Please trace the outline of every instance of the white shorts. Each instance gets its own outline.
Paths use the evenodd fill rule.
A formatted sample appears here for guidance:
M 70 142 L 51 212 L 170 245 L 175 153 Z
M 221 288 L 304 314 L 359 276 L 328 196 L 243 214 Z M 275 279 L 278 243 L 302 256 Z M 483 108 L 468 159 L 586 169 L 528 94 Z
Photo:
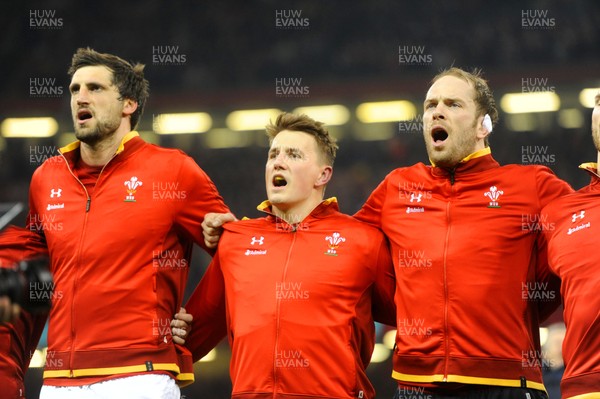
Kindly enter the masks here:
M 147 375 L 139 375 L 114 379 L 88 385 L 68 387 L 62 387 L 43 385 L 39 397 L 41 399 L 117 399 L 121 398 L 134 399 L 180 399 L 180 390 L 174 379 L 166 375 L 160 374 L 149 374 Z

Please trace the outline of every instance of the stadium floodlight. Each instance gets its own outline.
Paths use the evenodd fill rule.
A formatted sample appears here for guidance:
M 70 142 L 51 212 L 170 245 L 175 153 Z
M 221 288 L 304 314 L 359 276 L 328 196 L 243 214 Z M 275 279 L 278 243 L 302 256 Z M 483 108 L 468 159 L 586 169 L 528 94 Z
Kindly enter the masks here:
M 395 330 L 391 330 L 389 331 L 388 331 L 383 335 L 382 342 L 389 350 L 393 350 L 394 347 L 396 342 L 396 335 L 397 331 Z
M 509 114 L 547 112 L 557 111 L 560 107 L 560 98 L 555 92 L 532 92 L 530 93 L 506 93 L 501 99 L 500 105 L 503 111 Z
M 246 147 L 252 145 L 255 136 L 253 131 L 239 132 L 235 132 L 226 128 L 219 128 L 217 129 L 211 129 L 204 137 L 206 146 L 209 148 L 217 149 Z
M 293 110 L 294 113 L 301 114 L 305 114 L 316 120 L 324 123 L 329 126 L 337 126 L 346 124 L 350 117 L 350 112 L 346 106 L 334 104 L 332 105 L 309 106 L 303 107 L 299 107 Z
M 230 113 L 226 119 L 226 124 L 228 128 L 235 131 L 254 130 L 264 130 L 266 125 L 271 121 L 274 123 L 277 117 L 282 111 L 274 108 L 270 108 L 268 109 L 238 110 Z
M 213 348 L 211 351 L 198 361 L 199 362 L 210 362 L 215 361 L 218 355 L 217 350 L 217 348 Z
M 390 124 L 383 126 L 372 124 L 357 125 L 353 132 L 354 138 L 359 141 L 384 141 L 392 139 L 396 135 L 395 124 Z
M 383 362 L 388 359 L 392 351 L 389 349 L 384 345 L 380 343 L 376 343 L 373 350 L 371 359 L 370 363 L 379 363 Z
M 580 109 L 572 108 L 568 109 L 563 109 L 559 111 L 558 120 L 559 125 L 563 128 L 568 129 L 576 129 L 584 127 L 584 117 Z
M 412 102 L 405 100 L 397 100 L 399 101 L 366 102 L 359 105 L 356 110 L 357 117 L 361 122 L 366 123 L 394 122 L 411 120 L 415 118 L 417 111 L 415 106 Z
M 597 95 L 600 94 L 600 88 L 586 88 L 582 90 L 581 91 L 579 95 L 579 100 L 582 105 L 587 108 L 593 108 L 595 105 L 595 100 Z
M 208 113 L 202 112 L 198 112 L 194 113 L 167 113 L 154 116 L 153 121 L 153 130 L 158 134 L 173 134 L 196 133 L 203 133 L 209 130 L 212 125 L 212 118 Z
M 8 118 L 4 120 L 0 126 L 0 130 L 3 137 L 22 137 L 26 138 L 41 137 L 52 137 L 58 132 L 58 123 L 53 117 L 32 117 L 30 118 Z
M 505 119 L 505 124 L 508 129 L 517 132 L 529 132 L 534 131 L 539 128 L 539 123 L 538 119 L 535 114 L 529 113 L 519 113 L 515 114 L 507 115 Z
M 36 349 L 32 356 L 30 361 L 29 368 L 43 368 L 45 364 L 47 351 L 47 347 L 46 347 L 42 349 Z
M 539 328 L 540 340 L 540 345 L 542 346 L 547 343 L 549 332 L 549 328 L 547 327 L 541 327 Z

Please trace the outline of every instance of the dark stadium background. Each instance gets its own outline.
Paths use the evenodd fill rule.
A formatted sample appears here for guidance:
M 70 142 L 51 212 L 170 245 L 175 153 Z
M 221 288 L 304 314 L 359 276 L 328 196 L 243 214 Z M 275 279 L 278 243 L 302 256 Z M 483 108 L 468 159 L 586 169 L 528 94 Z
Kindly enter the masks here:
M 528 163 L 526 156 L 539 149 L 547 156 L 533 159 L 545 164 L 578 189 L 589 180 L 576 166 L 585 161 L 595 161 L 596 154 L 590 135 L 590 108 L 583 107 L 578 98 L 581 89 L 600 87 L 600 1 L 506 1 L 502 2 L 458 1 L 304 1 L 166 1 L 82 2 L 57 0 L 4 2 L 0 9 L 2 32 L 0 36 L 0 122 L 11 117 L 51 116 L 58 122 L 58 133 L 50 138 L 0 138 L 0 202 L 26 202 L 29 178 L 39 163 L 31 155 L 62 146 L 71 136 L 67 69 L 74 50 L 86 46 L 146 64 L 146 75 L 152 91 L 139 127 L 146 139 L 168 147 L 177 147 L 190 154 L 211 177 L 228 204 L 238 216 L 258 216 L 255 206 L 265 198 L 263 174 L 267 142 L 260 130 L 236 132 L 227 129 L 226 118 L 234 110 L 269 108 L 291 111 L 300 106 L 339 104 L 349 111 L 349 121 L 330 130 L 339 137 L 340 150 L 327 196 L 338 196 L 343 212 L 354 213 L 384 176 L 394 168 L 427 160 L 421 132 L 413 128 L 422 112 L 422 102 L 431 78 L 442 69 L 452 65 L 468 68 L 481 67 L 493 90 L 500 110 L 500 122 L 490 138 L 493 155 L 502 163 Z M 220 345 L 214 361 L 197 364 L 196 383 L 182 391 L 185 398 L 229 398 L 230 386 L 227 371 L 227 345 Z M 409 100 L 417 107 L 417 116 L 411 120 L 364 125 L 356 116 L 356 107 L 365 101 Z M 507 93 L 542 90 L 557 93 L 562 103 L 557 111 L 509 115 L 500 108 L 500 98 Z M 158 114 L 202 111 L 212 116 L 212 132 L 160 136 L 152 132 Z M 391 361 L 371 364 L 369 373 L 380 397 L 392 397 L 394 385 L 390 377 Z M 28 398 L 36 398 L 41 382 L 41 368 L 32 368 L 27 375 Z M 194 286 L 210 259 L 196 250 L 189 288 Z M 241 147 L 217 148 L 208 137 L 243 136 Z M 281 95 L 282 87 L 295 87 L 293 95 Z M 40 95 L 32 94 L 32 87 L 48 89 Z M 409 62 L 412 50 L 422 55 Z

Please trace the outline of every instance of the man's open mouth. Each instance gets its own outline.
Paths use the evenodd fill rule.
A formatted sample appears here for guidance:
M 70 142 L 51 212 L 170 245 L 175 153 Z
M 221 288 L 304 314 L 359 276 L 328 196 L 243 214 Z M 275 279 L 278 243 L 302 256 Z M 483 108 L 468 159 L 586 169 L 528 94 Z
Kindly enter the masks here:
M 77 114 L 77 118 L 81 121 L 91 119 L 92 117 L 92 115 L 90 111 L 88 110 L 79 110 Z
M 448 138 L 448 134 L 444 128 L 440 127 L 437 127 L 433 129 L 431 134 L 433 139 L 434 143 L 441 143 L 444 141 Z
M 277 187 L 282 187 L 287 185 L 287 181 L 286 180 L 283 176 L 279 175 L 275 175 L 277 176 L 274 176 L 272 181 L 274 186 Z

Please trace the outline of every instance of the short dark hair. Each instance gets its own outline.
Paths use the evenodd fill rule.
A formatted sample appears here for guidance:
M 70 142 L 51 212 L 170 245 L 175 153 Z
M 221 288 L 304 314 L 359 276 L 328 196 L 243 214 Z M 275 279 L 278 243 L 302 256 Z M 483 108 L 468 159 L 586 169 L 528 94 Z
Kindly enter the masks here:
M 89 48 L 79 48 L 73 56 L 68 73 L 71 78 L 78 69 L 88 66 L 104 66 L 112 72 L 112 82 L 117 88 L 119 92 L 121 100 L 125 98 L 130 99 L 137 102 L 137 108 L 130 118 L 131 130 L 135 129 L 143 112 L 146 101 L 149 95 L 149 83 L 144 77 L 144 69 L 145 65 L 138 63 L 132 64 L 115 55 L 104 53 L 100 53 L 88 47 Z
M 482 70 L 476 68 L 469 72 L 457 67 L 452 67 L 439 73 L 432 79 L 431 84 L 435 83 L 436 81 L 445 76 L 451 76 L 459 78 L 469 83 L 473 86 L 475 93 L 475 102 L 480 116 L 487 114 L 489 114 L 492 122 L 492 126 L 496 125 L 499 119 L 498 112 L 493 94 L 486 80 L 482 76 Z M 487 135 L 485 139 L 485 146 L 489 146 L 488 137 Z
M 276 135 L 285 130 L 303 132 L 312 135 L 315 139 L 320 150 L 327 165 L 333 166 L 338 146 L 335 138 L 331 136 L 327 129 L 324 128 L 324 123 L 315 120 L 304 114 L 284 113 L 279 114 L 274 124 L 270 122 L 266 127 L 266 132 L 271 143 Z

